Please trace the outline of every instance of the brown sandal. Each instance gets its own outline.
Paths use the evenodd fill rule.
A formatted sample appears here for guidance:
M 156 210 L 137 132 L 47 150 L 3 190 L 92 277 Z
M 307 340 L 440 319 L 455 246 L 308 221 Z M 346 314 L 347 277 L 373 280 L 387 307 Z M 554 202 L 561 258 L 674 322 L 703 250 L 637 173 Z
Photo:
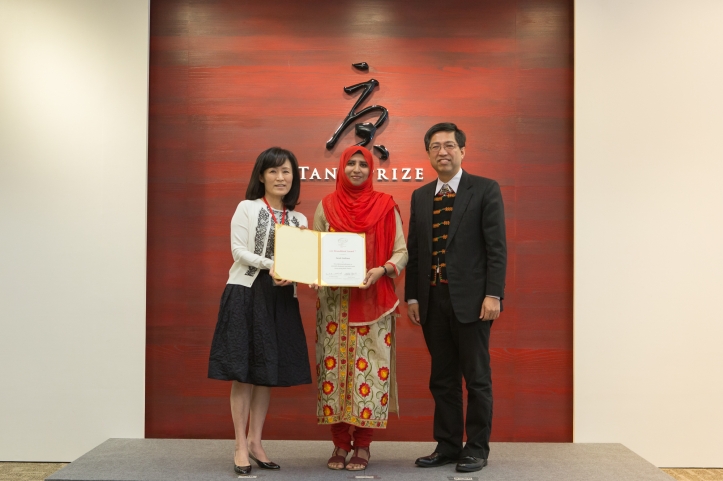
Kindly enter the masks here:
M 327 462 L 327 468 L 334 470 L 341 470 L 345 468 L 347 463 L 346 462 L 346 458 L 349 453 L 343 456 L 337 453 L 343 448 L 335 447 L 334 452 L 333 450 L 332 455 Z M 332 467 L 331 464 L 340 465 L 342 467 Z
M 365 470 L 368 464 L 370 457 L 370 451 L 369 447 L 354 447 L 354 454 L 347 464 L 346 469 L 350 471 L 360 471 Z M 368 459 L 361 458 L 357 455 L 360 450 L 367 452 Z M 349 465 L 358 465 L 363 466 L 360 468 L 350 468 Z

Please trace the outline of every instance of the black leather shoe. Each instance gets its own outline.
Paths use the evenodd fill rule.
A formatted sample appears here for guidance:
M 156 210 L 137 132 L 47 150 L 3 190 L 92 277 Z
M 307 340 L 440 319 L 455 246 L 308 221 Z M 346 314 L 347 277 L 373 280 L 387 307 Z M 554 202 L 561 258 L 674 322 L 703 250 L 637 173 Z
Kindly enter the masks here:
M 460 458 L 456 466 L 456 471 L 461 472 L 474 472 L 480 470 L 487 465 L 487 459 L 482 458 L 478 458 L 470 456 L 467 456 Z
M 418 458 L 415 462 L 416 465 L 420 467 L 437 467 L 456 462 L 457 459 L 438 452 L 435 452 L 430 455 Z
M 265 462 L 258 460 L 255 456 L 250 453 L 249 454 L 249 458 L 257 463 L 258 467 L 263 469 L 276 470 L 280 469 L 279 465 L 273 462 L 269 461 L 270 462 Z
M 237 474 L 246 475 L 250 473 L 252 468 L 252 466 L 251 465 L 245 466 L 239 466 L 234 464 L 234 470 Z

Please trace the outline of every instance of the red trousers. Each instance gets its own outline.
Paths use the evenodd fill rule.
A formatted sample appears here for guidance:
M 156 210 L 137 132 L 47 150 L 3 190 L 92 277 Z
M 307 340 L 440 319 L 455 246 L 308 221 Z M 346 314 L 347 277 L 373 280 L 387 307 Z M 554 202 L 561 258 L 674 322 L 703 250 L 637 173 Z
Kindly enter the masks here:
M 351 427 L 353 430 L 353 437 L 354 447 L 368 448 L 369 447 L 373 437 L 373 428 L 364 428 L 344 423 L 331 424 L 332 439 L 335 446 L 348 452 L 352 452 L 352 433 L 349 432 Z

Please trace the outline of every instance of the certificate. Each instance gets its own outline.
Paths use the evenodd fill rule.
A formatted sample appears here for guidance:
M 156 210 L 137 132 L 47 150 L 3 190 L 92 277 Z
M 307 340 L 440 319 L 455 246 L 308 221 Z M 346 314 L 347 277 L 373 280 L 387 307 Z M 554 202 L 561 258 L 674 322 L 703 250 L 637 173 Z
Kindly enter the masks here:
M 274 249 L 275 273 L 278 278 L 297 282 L 327 286 L 361 286 L 366 275 L 365 233 L 320 232 L 276 224 L 275 229 L 275 244 Z
M 320 234 L 320 269 L 321 285 L 336 286 L 358 286 L 362 284 L 366 275 L 365 242 L 365 234 L 349 233 L 325 232 Z

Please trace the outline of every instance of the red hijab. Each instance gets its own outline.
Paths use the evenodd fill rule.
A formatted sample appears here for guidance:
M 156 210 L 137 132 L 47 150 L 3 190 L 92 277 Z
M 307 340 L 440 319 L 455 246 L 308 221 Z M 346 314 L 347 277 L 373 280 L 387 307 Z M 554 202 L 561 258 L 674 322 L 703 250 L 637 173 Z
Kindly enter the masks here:
M 337 172 L 335 191 L 323 198 L 322 203 L 326 217 L 332 231 L 366 233 L 366 270 L 384 265 L 391 257 L 396 235 L 396 225 L 395 210 L 400 211 L 391 195 L 374 191 L 372 175 L 374 167 L 374 160 L 370 151 L 363 147 L 351 146 L 343 151 Z M 369 324 L 396 309 L 398 302 L 392 279 L 383 275 L 375 284 L 366 289 L 350 289 L 349 321 L 350 325 L 362 325 Z M 360 186 L 354 186 L 345 173 L 347 162 L 356 153 L 361 153 L 370 167 L 370 175 Z

